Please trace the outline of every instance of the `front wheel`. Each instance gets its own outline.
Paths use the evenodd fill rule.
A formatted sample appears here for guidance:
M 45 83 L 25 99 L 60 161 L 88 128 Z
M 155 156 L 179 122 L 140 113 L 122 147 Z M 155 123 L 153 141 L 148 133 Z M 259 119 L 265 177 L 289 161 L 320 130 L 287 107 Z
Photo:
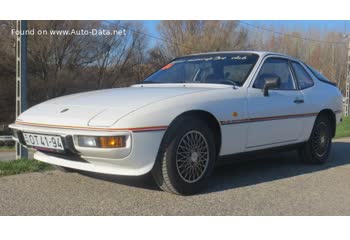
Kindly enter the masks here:
M 152 171 L 152 174 L 156 182 L 161 189 L 171 193 L 185 195 L 193 194 L 203 189 L 207 178 L 210 174 L 213 168 L 216 156 L 216 151 L 213 133 L 204 122 L 192 117 L 183 117 L 171 125 L 162 142 L 155 165 Z
M 308 163 L 319 164 L 325 163 L 328 160 L 331 149 L 332 142 L 332 138 L 331 123 L 328 117 L 324 115 L 319 115 L 316 120 L 309 140 L 299 149 L 299 154 L 303 161 Z

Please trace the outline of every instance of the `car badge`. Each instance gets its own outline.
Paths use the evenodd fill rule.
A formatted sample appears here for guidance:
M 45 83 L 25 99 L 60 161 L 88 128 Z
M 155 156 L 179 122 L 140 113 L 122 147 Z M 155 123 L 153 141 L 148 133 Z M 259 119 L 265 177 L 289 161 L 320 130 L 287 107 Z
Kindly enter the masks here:
M 61 110 L 60 113 L 63 113 L 69 110 L 68 108 Z

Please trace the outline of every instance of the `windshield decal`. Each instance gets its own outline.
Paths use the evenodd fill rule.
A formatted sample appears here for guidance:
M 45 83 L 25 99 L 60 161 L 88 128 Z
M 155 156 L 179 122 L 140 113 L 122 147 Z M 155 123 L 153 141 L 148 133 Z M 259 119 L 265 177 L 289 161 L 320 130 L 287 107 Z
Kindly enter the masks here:
M 200 58 L 186 59 L 182 59 L 174 61 L 173 63 L 193 62 L 205 62 L 210 61 L 227 60 L 227 59 L 234 60 L 246 60 L 248 59 L 247 56 L 243 56 L 237 55 L 239 56 L 234 56 L 230 58 L 229 58 L 226 56 L 220 56 L 208 57 Z
M 247 60 L 247 56 L 242 56 L 244 57 L 239 56 L 235 56 L 230 59 L 235 60 Z
M 211 57 L 207 57 L 209 58 L 196 58 L 184 60 L 187 62 L 191 62 L 202 61 L 210 61 L 214 59 Z

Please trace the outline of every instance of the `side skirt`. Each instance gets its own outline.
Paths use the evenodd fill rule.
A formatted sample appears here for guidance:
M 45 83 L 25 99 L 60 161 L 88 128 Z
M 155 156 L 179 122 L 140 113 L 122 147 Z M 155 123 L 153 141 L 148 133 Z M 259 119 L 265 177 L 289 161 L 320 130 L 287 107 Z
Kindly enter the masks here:
M 260 150 L 257 150 L 240 153 L 228 155 L 219 156 L 217 162 L 217 164 L 221 165 L 222 164 L 245 161 L 260 158 L 274 153 L 292 151 L 297 149 L 302 146 L 304 142 L 300 143 L 299 143 L 282 146 L 269 148 Z

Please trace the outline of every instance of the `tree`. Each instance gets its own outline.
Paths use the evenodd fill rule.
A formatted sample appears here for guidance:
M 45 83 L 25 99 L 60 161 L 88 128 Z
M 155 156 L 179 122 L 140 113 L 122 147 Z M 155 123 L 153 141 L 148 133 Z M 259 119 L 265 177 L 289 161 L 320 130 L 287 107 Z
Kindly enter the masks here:
M 46 87 L 46 98 L 52 98 L 64 94 L 67 88 L 67 84 L 74 82 L 73 78 L 77 76 L 82 67 L 86 66 L 96 61 L 98 54 L 96 47 L 96 43 L 95 36 L 87 35 L 49 34 L 45 35 L 34 34 L 36 35 L 28 37 L 28 50 L 29 70 L 34 76 L 34 80 L 30 81 L 35 85 L 37 85 L 40 79 L 41 85 Z M 100 25 L 98 21 L 30 21 L 28 26 L 32 29 L 49 31 L 56 30 L 89 29 L 96 28 Z M 39 79 L 35 78 L 36 75 Z
M 116 86 L 120 83 L 125 85 L 138 81 L 131 78 L 137 78 L 141 75 L 137 67 L 143 62 L 146 49 L 146 41 L 144 35 L 138 34 L 132 31 L 128 31 L 126 35 L 110 34 L 100 35 L 82 34 L 78 35 L 62 34 L 35 35 L 30 37 L 28 47 L 29 51 L 30 69 L 32 76 L 33 89 L 46 87 L 42 92 L 46 93 L 46 99 L 77 91 L 106 88 Z M 123 28 L 119 25 L 144 32 L 142 23 L 114 21 L 108 23 L 104 21 L 30 21 L 30 28 L 45 30 L 49 31 L 56 30 L 89 30 L 93 29 L 114 31 Z M 42 99 L 44 96 L 32 96 L 32 98 Z M 128 69 L 133 67 L 133 72 Z M 128 79 L 123 79 L 126 75 Z
M 13 121 L 15 117 L 15 89 L 16 83 L 15 81 L 16 73 L 15 64 L 16 66 L 15 52 L 15 48 L 16 36 L 11 34 L 11 29 L 15 28 L 15 21 L 0 21 L 0 84 L 0 125 L 5 122 Z
M 199 21 L 195 20 L 185 21 L 177 21 L 161 21 L 158 27 L 159 32 L 162 38 L 166 40 L 161 44 L 163 53 L 168 57 L 172 58 L 178 56 L 201 52 L 231 50 L 244 49 L 247 45 L 247 33 L 244 29 L 239 27 L 239 21 Z
M 263 27 L 269 31 L 260 28 L 252 29 L 248 32 L 248 41 L 251 49 L 278 52 L 287 54 L 295 57 L 310 65 L 319 71 L 332 81 L 336 83 L 343 93 L 345 92 L 347 51 L 345 43 L 338 32 L 330 31 L 323 31 L 317 28 L 309 29 L 305 30 L 296 28 L 291 31 L 284 28 L 277 29 L 273 26 L 268 27 Z M 344 44 L 338 44 L 342 42 L 343 40 Z

